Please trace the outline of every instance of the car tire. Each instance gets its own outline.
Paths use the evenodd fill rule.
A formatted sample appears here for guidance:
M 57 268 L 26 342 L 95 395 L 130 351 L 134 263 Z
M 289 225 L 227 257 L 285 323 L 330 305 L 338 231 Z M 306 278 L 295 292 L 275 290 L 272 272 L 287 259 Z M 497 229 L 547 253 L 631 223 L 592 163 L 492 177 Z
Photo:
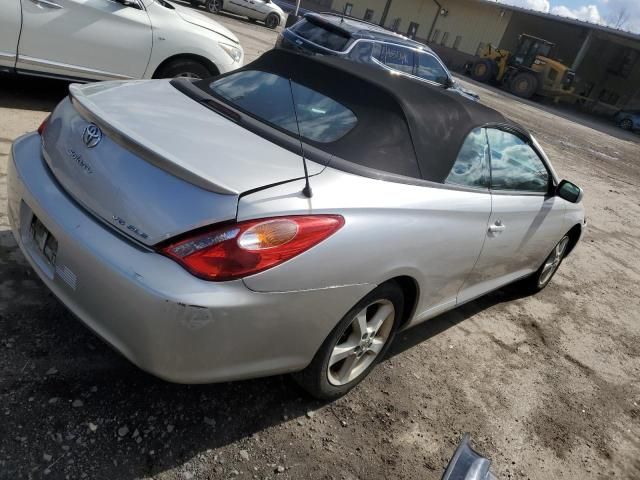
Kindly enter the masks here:
M 538 80 L 534 74 L 527 72 L 520 72 L 513 77 L 509 83 L 509 88 L 511 93 L 521 98 L 529 99 L 536 93 L 538 86 Z
M 522 281 L 521 286 L 524 293 L 529 294 L 534 294 L 542 290 L 548 285 L 560 266 L 566 254 L 571 241 L 570 236 L 566 233 L 553 249 L 536 272 Z
M 267 28 L 274 29 L 278 26 L 280 22 L 280 18 L 277 14 L 271 13 L 266 17 L 265 21 L 265 25 Z
M 624 129 L 625 130 L 629 130 L 629 131 L 633 130 L 633 121 L 629 118 L 624 118 L 626 119 L 622 119 L 619 124 L 620 128 Z
M 470 71 L 472 79 L 480 82 L 487 83 L 491 81 L 494 77 L 495 68 L 495 64 L 492 60 L 486 59 L 481 59 L 473 64 Z
M 223 1 L 221 0 L 207 0 L 205 6 L 208 12 L 213 13 L 219 13 L 223 8 Z
M 215 73 L 202 63 L 195 60 L 187 59 L 177 59 L 170 62 L 160 70 L 153 78 L 167 78 L 184 77 L 198 79 L 207 78 L 213 76 Z
M 403 313 L 404 303 L 403 292 L 397 283 L 389 282 L 379 286 L 367 295 L 348 312 L 328 336 L 306 369 L 293 375 L 296 382 L 312 396 L 322 400 L 330 400 L 343 396 L 363 380 L 384 356 L 394 337 Z

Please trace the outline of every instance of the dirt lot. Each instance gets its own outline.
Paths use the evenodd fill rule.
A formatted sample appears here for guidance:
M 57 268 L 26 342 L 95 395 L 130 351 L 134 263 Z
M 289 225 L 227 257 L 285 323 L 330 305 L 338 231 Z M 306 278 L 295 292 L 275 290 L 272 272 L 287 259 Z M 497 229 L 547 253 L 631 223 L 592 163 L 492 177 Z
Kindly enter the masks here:
M 497 292 L 401 334 L 388 357 L 365 383 L 345 398 L 327 405 L 308 400 L 287 376 L 211 386 L 184 386 L 169 384 L 146 375 L 105 346 L 67 312 L 31 271 L 10 234 L 6 216 L 6 161 L 11 140 L 36 127 L 49 109 L 65 94 L 66 84 L 42 80 L 0 78 L 0 478 L 183 479 L 197 478 L 438 479 L 463 432 L 470 432 L 478 449 L 490 457 L 499 478 L 564 479 L 640 478 L 640 196 L 640 151 L 638 138 L 599 122 L 519 101 L 502 93 L 473 85 L 486 103 L 530 128 L 545 147 L 560 175 L 583 185 L 590 227 L 580 246 L 566 261 L 548 289 L 535 297 L 519 298 L 510 288 Z M 225 17 L 247 47 L 250 58 L 271 47 L 275 34 L 261 27 Z

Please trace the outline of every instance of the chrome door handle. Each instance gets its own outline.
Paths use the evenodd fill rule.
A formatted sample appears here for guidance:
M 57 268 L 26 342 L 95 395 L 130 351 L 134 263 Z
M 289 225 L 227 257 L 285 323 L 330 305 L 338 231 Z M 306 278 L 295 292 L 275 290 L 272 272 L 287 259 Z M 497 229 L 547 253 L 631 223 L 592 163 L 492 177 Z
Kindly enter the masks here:
M 505 230 L 506 226 L 503 224 L 501 220 L 497 220 L 494 224 L 489 226 L 488 231 L 491 233 L 499 233 Z
M 31 0 L 34 4 L 48 8 L 58 9 L 62 9 L 64 7 L 63 6 L 48 0 Z

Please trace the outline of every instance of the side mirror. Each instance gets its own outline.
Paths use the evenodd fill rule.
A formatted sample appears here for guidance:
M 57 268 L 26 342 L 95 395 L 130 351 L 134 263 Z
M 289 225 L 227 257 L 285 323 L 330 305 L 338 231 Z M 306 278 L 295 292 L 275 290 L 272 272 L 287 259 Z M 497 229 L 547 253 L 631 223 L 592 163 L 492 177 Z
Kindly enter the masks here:
M 583 190 L 579 187 L 573 183 L 566 180 L 562 180 L 558 185 L 556 189 L 556 195 L 565 200 L 572 203 L 578 203 L 582 200 L 583 196 Z

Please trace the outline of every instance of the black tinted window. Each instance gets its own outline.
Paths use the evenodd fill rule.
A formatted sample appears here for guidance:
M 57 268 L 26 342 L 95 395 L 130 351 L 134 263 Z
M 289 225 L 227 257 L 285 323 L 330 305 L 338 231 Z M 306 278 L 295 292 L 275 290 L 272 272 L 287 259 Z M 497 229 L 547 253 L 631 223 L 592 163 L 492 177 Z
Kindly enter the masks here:
M 498 190 L 507 190 L 537 192 L 547 192 L 549 183 L 549 174 L 542 161 L 533 149 L 520 138 L 510 133 L 495 129 L 487 129 L 491 158 L 491 188 Z
M 336 51 L 343 51 L 350 39 L 350 37 L 339 32 L 333 31 L 304 19 L 290 28 L 297 34 L 297 35 L 323 47 Z
M 371 58 L 379 58 L 380 54 L 381 45 L 378 43 L 366 41 L 360 41 L 355 43 L 349 52 L 348 57 L 352 60 L 361 63 L 373 63 Z
M 410 74 L 413 74 L 414 58 L 413 50 L 399 46 L 386 44 L 382 46 L 380 57 L 381 62 L 393 69 Z
M 488 188 L 489 183 L 488 160 L 488 147 L 486 138 L 485 129 L 479 128 L 475 128 L 467 137 L 464 142 L 453 166 L 451 171 L 445 181 L 446 183 L 477 188 Z
M 434 56 L 426 53 L 418 53 L 417 58 L 416 75 L 424 79 L 444 85 L 446 83 L 448 76 L 446 71 Z
M 334 142 L 350 131 L 358 122 L 352 111 L 341 104 L 322 94 L 292 81 L 290 88 L 289 80 L 274 74 L 258 71 L 242 71 L 211 82 L 209 86 L 210 90 L 245 111 L 258 118 L 297 135 L 299 130 L 295 119 L 297 114 L 300 133 L 304 138 L 323 143 Z M 295 111 L 292 104 L 291 90 L 295 101 Z

